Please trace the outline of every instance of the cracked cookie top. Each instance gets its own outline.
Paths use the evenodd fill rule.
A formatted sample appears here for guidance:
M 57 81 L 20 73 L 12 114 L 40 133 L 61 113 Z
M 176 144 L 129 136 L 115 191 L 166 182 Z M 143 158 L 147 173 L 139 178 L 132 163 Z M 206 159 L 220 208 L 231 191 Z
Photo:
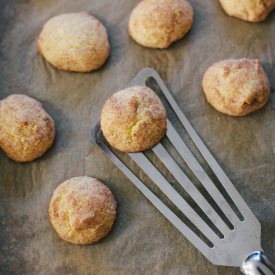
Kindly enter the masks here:
M 108 234 L 112 227 L 116 217 L 116 202 L 110 189 L 98 180 L 90 177 L 83 176 L 81 177 L 75 177 L 65 181 L 56 188 L 51 199 L 49 207 L 49 218 L 52 225 L 60 237 L 65 241 L 76 244 L 89 244 L 97 242 Z
M 270 90 L 270 85 L 267 77 L 258 59 L 229 59 L 214 64 L 205 72 L 202 85 L 208 102 L 219 111 L 233 116 L 244 116 L 263 107 L 268 101 Z
M 48 113 L 44 109 L 40 102 L 28 96 L 20 94 L 13 94 L 0 101 L 0 146 L 10 158 L 18 162 L 29 162 L 43 155 L 53 144 L 55 137 L 55 125 L 54 121 Z
M 164 107 L 157 95 L 149 88 L 144 86 L 134 86 L 120 91 L 116 93 L 107 100 L 104 105 L 101 114 L 101 128 L 104 136 L 111 146 L 123 152 L 139 152 L 150 148 L 157 144 L 166 132 L 166 112 Z

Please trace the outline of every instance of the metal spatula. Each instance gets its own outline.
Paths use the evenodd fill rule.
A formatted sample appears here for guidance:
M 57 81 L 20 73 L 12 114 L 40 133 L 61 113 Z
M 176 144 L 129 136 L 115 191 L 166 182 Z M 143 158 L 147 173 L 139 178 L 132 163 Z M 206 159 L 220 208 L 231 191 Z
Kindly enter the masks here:
M 172 156 L 161 142 L 151 150 L 155 156 L 166 167 L 181 186 L 190 196 L 211 222 L 207 222 L 176 190 L 167 180 L 163 174 L 152 163 L 145 153 L 129 153 L 128 155 L 177 208 L 191 222 L 186 223 L 177 215 L 135 175 L 125 163 L 118 157 L 105 140 L 100 130 L 99 124 L 92 130 L 92 135 L 98 145 L 114 163 L 133 183 L 158 210 L 213 264 L 239 267 L 244 274 L 275 274 L 275 269 L 262 250 L 260 242 L 261 227 L 259 222 L 207 148 L 184 115 L 159 76 L 153 69 L 147 68 L 141 71 L 131 83 L 133 85 L 146 85 L 148 79 L 153 77 L 175 114 L 197 148 L 221 184 L 241 215 L 237 215 L 232 205 L 206 172 L 168 119 L 166 136 L 193 173 L 203 186 L 221 211 L 216 209 L 195 184 L 193 184 L 178 163 Z M 197 232 L 190 228 L 190 223 L 197 228 Z

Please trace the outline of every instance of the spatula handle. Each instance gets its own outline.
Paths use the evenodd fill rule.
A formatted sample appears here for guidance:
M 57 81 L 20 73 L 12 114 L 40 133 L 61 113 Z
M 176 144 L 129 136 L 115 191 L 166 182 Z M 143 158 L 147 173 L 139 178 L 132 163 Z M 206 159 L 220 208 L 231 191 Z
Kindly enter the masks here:
M 247 257 L 243 263 L 242 267 L 242 271 L 247 275 L 275 275 L 275 267 L 267 257 L 264 252 L 256 251 Z

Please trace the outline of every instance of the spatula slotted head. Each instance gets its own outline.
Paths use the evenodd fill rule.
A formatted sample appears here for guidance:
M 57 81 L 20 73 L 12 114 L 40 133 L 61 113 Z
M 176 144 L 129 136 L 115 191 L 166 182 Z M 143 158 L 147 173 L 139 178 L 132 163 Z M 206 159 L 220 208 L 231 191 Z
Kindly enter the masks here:
M 192 200 L 194 204 L 182 197 L 168 181 L 164 175 L 144 153 L 133 153 L 127 154 L 164 194 L 185 217 L 188 223 L 184 221 L 177 215 L 145 185 L 113 151 L 103 137 L 98 124 L 93 131 L 93 135 L 98 145 L 116 165 L 151 202 L 195 247 L 201 251 L 209 261 L 216 265 L 235 266 L 241 267 L 243 260 L 254 251 L 261 251 L 260 238 L 260 224 L 252 212 L 195 131 L 183 113 L 157 73 L 153 69 L 147 68 L 141 71 L 131 83 L 133 85 L 146 85 L 148 79 L 154 79 L 170 106 L 192 141 L 218 180 L 221 188 L 214 182 L 188 147 L 170 121 L 168 119 L 166 138 L 200 183 L 205 192 L 190 180 L 179 164 L 173 157 L 162 141 L 152 149 L 153 154 L 162 163 Z M 195 204 L 199 210 L 193 208 Z

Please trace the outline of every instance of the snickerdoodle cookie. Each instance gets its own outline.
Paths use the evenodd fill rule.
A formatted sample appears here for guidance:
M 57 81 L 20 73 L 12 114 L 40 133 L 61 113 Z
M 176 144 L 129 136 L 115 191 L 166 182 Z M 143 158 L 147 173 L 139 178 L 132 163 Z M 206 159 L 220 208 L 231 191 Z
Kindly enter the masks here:
M 85 12 L 77 13 L 62 14 L 54 17 L 47 21 L 40 34 L 37 45 L 39 51 L 45 58 L 45 59 L 55 67 L 62 70 L 77 72 L 87 72 L 95 70 L 101 67 L 106 61 L 110 52 L 110 48 L 106 28 L 101 24 L 99 20 Z
M 275 0 L 219 0 L 223 8 L 228 15 L 236 17 L 246 21 L 253 22 L 259 22 L 265 20 L 269 14 L 273 9 L 275 6 Z
M 166 132 L 166 111 L 158 96 L 149 88 L 144 86 L 134 86 L 120 91 L 116 93 L 107 100 L 104 105 L 101 114 L 101 128 L 104 136 L 111 146 L 123 152 L 137 152 L 145 150 L 156 145 L 165 134 Z
M 241 59 L 237 60 L 233 59 L 229 59 L 214 64 L 204 74 L 202 85 L 208 102 L 219 111 L 233 116 L 243 116 L 262 108 L 268 101 L 270 90 L 270 85 L 267 77 L 259 61 L 250 59 Z
M 135 8 L 132 12 L 130 17 L 128 29 L 129 35 L 138 43 L 146 47 L 155 48 L 167 48 L 174 42 L 184 37 L 191 27 L 193 22 L 193 10 L 190 4 L 185 0 L 142 0 Z
M 10 158 L 18 162 L 29 162 L 43 155 L 52 145 L 55 138 L 55 124 L 52 118 L 44 109 L 41 103 L 36 100 L 25 95 L 14 94 L 0 101 L 0 146 Z
M 107 235 L 112 227 L 116 217 L 116 202 L 110 189 L 98 180 L 90 177 L 83 176 L 81 177 L 75 177 L 65 181 L 56 188 L 51 199 L 49 207 L 49 218 L 53 227 L 61 238 L 66 241 L 75 244 L 80 244 L 82 245 L 95 243 Z

